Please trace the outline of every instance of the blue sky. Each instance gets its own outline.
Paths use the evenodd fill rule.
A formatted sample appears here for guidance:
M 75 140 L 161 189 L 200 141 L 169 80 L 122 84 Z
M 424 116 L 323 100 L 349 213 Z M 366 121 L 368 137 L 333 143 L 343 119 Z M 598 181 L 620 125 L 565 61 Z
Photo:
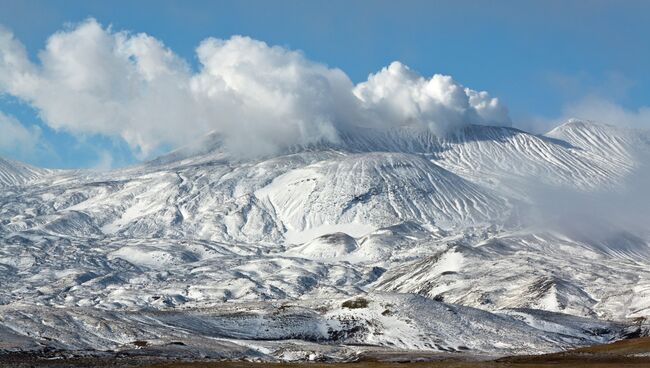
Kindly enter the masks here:
M 207 37 L 227 39 L 233 35 L 243 35 L 292 50 L 302 50 L 306 58 L 344 71 L 355 84 L 363 81 L 396 59 L 426 77 L 439 73 L 450 75 L 458 82 L 473 89 L 487 91 L 508 107 L 514 126 L 543 130 L 547 121 L 561 118 L 569 111 L 583 111 L 570 107 L 586 100 L 602 102 L 632 115 L 650 104 L 650 1 L 404 1 L 235 1 L 227 2 L 205 1 L 0 1 L 0 24 L 9 29 L 26 48 L 32 62 L 38 63 L 38 54 L 51 34 L 91 17 L 116 31 L 144 32 L 161 41 L 195 69 L 199 67 L 195 49 Z M 34 152 L 6 149 L 0 154 L 46 167 L 81 167 L 122 166 L 135 162 L 144 156 L 131 153 L 132 149 L 121 137 L 104 134 L 70 132 L 65 129 L 53 129 L 39 118 L 38 108 L 6 93 L 0 100 L 0 111 L 15 118 L 26 127 L 38 126 L 41 142 Z M 147 158 L 170 148 L 162 143 Z

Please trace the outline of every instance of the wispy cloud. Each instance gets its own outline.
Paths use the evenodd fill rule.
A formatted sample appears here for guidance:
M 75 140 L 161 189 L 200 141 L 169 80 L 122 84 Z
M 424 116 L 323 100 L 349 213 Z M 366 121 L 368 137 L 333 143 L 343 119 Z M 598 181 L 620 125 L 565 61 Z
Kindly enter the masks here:
M 549 73 L 545 75 L 545 80 L 561 98 L 564 102 L 560 113 L 555 116 L 529 116 L 518 119 L 515 124 L 522 129 L 538 133 L 544 133 L 561 124 L 571 119 L 590 121 L 628 128 L 650 129 L 650 106 L 642 106 L 635 108 L 626 107 L 622 102 L 630 96 L 636 84 L 634 80 L 619 72 L 611 71 L 599 77 L 583 72 L 570 75 L 559 73 Z
M 650 106 L 643 106 L 636 109 L 628 109 L 612 101 L 596 96 L 589 96 L 573 104 L 568 105 L 564 110 L 565 117 L 572 117 L 587 120 L 630 128 L 650 128 Z
M 41 133 L 39 129 L 35 126 L 28 128 L 23 125 L 15 117 L 0 112 L 0 153 L 10 153 L 14 156 L 24 159 L 29 158 L 35 155 L 39 147 Z

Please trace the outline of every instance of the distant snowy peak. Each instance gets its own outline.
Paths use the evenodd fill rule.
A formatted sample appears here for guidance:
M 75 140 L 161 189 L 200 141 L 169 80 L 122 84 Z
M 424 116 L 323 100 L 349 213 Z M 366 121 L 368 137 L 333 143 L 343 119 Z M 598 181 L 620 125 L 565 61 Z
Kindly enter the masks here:
M 0 157 L 0 187 L 24 185 L 24 184 L 32 181 L 44 175 L 46 175 L 52 172 L 52 170 L 38 168 L 19 162 Z
M 543 136 L 527 133 L 516 129 L 473 126 L 450 137 L 443 142 L 443 148 L 437 156 L 437 163 L 451 171 L 467 179 L 495 188 L 499 187 L 508 192 L 520 193 L 530 186 L 531 182 L 557 186 L 567 186 L 582 189 L 590 189 L 615 184 L 620 177 L 626 174 L 631 166 L 629 160 L 616 162 L 607 161 L 589 151 L 579 149 L 561 137 Z
M 626 128 L 575 119 L 571 119 L 565 123 L 555 128 L 545 135 L 549 137 L 565 141 L 578 148 L 607 158 L 625 161 L 629 161 L 634 155 L 644 151 L 649 153 L 650 149 L 650 132 L 645 130 Z

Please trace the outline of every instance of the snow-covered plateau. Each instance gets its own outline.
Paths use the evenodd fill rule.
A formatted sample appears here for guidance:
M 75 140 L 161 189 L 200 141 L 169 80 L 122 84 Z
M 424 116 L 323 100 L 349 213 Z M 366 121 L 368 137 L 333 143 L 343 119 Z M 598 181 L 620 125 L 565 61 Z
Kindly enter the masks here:
M 511 128 L 469 125 L 440 139 L 426 130 L 406 127 L 381 130 L 355 128 L 341 133 L 338 141 L 289 148 L 273 156 L 242 159 L 227 152 L 218 134 L 207 135 L 193 147 L 185 147 L 140 165 L 111 171 L 42 169 L 0 158 L 0 351 L 57 349 L 90 351 L 150 349 L 158 354 L 268 360 L 352 359 L 366 349 L 404 350 L 483 355 L 538 354 L 647 334 L 650 314 L 650 234 L 647 160 L 650 144 L 649 132 L 571 120 L 542 136 Z

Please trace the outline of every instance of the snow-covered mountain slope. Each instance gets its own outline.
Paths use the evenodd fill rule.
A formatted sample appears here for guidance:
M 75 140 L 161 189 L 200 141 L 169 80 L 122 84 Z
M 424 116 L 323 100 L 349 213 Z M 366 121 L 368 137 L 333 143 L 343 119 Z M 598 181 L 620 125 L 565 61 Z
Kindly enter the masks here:
M 12 170 L 32 173 L 0 190 L 0 303 L 9 318 L 0 319 L 0 338 L 17 335 L 27 345 L 59 336 L 65 347 L 111 349 L 139 338 L 166 342 L 156 310 L 172 313 L 175 324 L 194 323 L 189 310 L 220 313 L 234 304 L 249 314 L 274 303 L 299 304 L 306 309 L 309 333 L 274 335 L 271 340 L 302 338 L 313 347 L 322 338 L 325 344 L 375 344 L 385 347 L 447 351 L 465 345 L 470 351 L 501 353 L 551 351 L 618 337 L 631 318 L 650 317 L 650 232 L 613 231 L 599 236 L 544 227 L 530 213 L 542 204 L 531 188 L 582 193 L 617 191 L 625 180 L 643 168 L 637 152 L 647 145 L 646 133 L 588 123 L 570 122 L 541 137 L 511 128 L 470 126 L 443 139 L 409 126 L 388 131 L 364 130 L 342 132 L 338 142 L 291 148 L 274 156 L 242 160 L 223 150 L 219 134 L 210 134 L 197 146 L 183 148 L 141 165 L 107 172 L 39 170 L 11 162 Z M 218 345 L 240 354 L 267 354 L 279 345 L 234 341 L 240 337 L 225 334 Z M 120 325 L 120 336 L 104 335 L 75 323 L 86 314 L 93 325 Z M 368 293 L 376 300 L 369 308 L 340 309 L 343 300 Z M 587 323 L 609 331 L 590 335 L 576 326 L 577 317 L 592 319 Z M 369 333 L 346 340 L 338 333 L 350 326 Z M 336 300 L 326 314 L 310 300 Z M 388 304 L 396 304 L 407 313 L 391 319 Z M 187 333 L 214 338 L 194 325 L 183 327 Z M 472 326 L 467 335 L 446 332 L 440 322 L 459 330 Z M 34 318 L 19 317 L 16 311 L 32 307 Z M 63 335 L 70 324 L 82 328 L 77 335 Z M 50 316 L 60 322 L 51 328 L 42 322 Z M 618 320 L 615 328 L 610 326 L 595 319 Z M 511 332 L 497 336 L 494 332 L 501 325 Z M 318 335 L 331 327 L 337 337 Z M 241 339 L 255 341 L 268 337 L 252 335 Z M 431 314 L 416 316 L 421 308 L 430 309 Z M 398 293 L 394 296 L 377 296 L 374 292 Z M 137 318 L 126 311 L 141 311 Z M 39 331 L 25 338 L 24 331 Z M 544 314 L 540 310 L 571 315 Z M 454 318 L 441 317 L 451 310 Z
M 616 151 L 617 161 L 603 160 L 601 156 L 593 154 L 568 140 L 558 139 L 552 134 L 545 136 L 534 135 L 517 129 L 501 127 L 469 126 L 451 134 L 444 138 L 438 138 L 429 131 L 412 128 L 405 128 L 382 131 L 355 132 L 343 137 L 343 145 L 356 150 L 369 151 L 376 150 L 417 153 L 430 159 L 440 166 L 472 182 L 495 188 L 502 193 L 517 194 L 525 198 L 525 191 L 531 182 L 551 185 L 564 186 L 586 190 L 615 184 L 618 179 L 629 172 L 633 158 L 622 148 Z M 582 126 L 585 133 L 601 128 L 596 125 L 587 123 Z M 625 134 L 622 130 L 612 131 L 616 135 L 611 135 L 612 145 L 619 139 L 618 135 Z
M 22 163 L 0 157 L 0 187 L 11 186 L 16 186 L 25 184 L 45 175 L 50 174 L 52 170 L 38 168 Z
M 561 140 L 590 153 L 599 156 L 593 159 L 600 159 L 603 161 L 608 161 L 615 165 L 629 165 L 630 161 L 633 161 L 638 153 L 650 150 L 650 134 L 647 130 L 633 129 L 622 129 L 610 125 L 598 124 L 577 120 L 571 120 L 550 131 L 546 136 Z
M 510 208 L 508 201 L 491 190 L 471 183 L 417 155 L 398 153 L 372 153 L 354 154 L 324 151 L 282 156 L 266 160 L 233 165 L 222 162 L 178 166 L 170 169 L 132 176 L 133 168 L 107 179 L 106 174 L 78 182 L 63 181 L 59 184 L 32 187 L 18 194 L 8 193 L 1 210 L 9 221 L 2 227 L 6 231 L 36 229 L 52 234 L 79 236 L 84 235 L 130 237 L 189 237 L 209 240 L 250 242 L 255 241 L 279 242 L 287 232 L 300 232 L 328 225 L 355 224 L 370 229 L 407 221 L 451 227 L 474 225 L 507 218 Z M 34 217 L 25 214 L 38 213 Z
M 512 128 L 469 125 L 444 137 L 438 137 L 427 129 L 408 126 L 383 130 L 364 128 L 353 128 L 340 132 L 339 143 L 324 142 L 316 145 L 291 147 L 286 151 L 295 153 L 331 151 L 356 153 L 377 152 L 395 152 L 418 155 L 472 182 L 496 188 L 500 193 L 512 188 L 518 192 L 524 191 L 531 181 L 588 190 L 615 184 L 623 176 L 628 174 L 638 159 L 633 153 L 641 148 L 650 146 L 650 134 L 646 131 L 627 129 L 576 120 L 571 120 L 544 135 L 536 135 Z M 179 149 L 148 163 L 148 167 L 160 168 L 186 164 L 220 161 L 236 161 L 237 159 L 223 150 L 223 139 L 213 132 L 202 139 L 199 144 Z
M 449 242 L 440 246 L 431 255 L 406 262 L 385 272 L 372 287 L 376 289 L 419 294 L 439 300 L 491 310 L 498 310 L 502 308 L 532 308 L 578 315 L 620 320 L 629 317 L 650 315 L 650 273 L 647 268 L 647 258 L 631 260 L 606 253 L 600 248 L 556 234 L 544 233 L 513 232 L 500 234 L 472 244 L 466 241 Z
M 225 304 L 218 309 L 150 311 L 112 311 L 75 307 L 63 309 L 29 305 L 0 306 L 4 325 L 14 335 L 36 346 L 47 346 L 60 349 L 85 350 L 95 349 L 132 350 L 138 344 L 155 350 L 158 354 L 203 357 L 239 358 L 243 356 L 268 360 L 308 360 L 310 355 L 350 360 L 365 347 L 457 353 L 468 352 L 475 354 L 517 354 L 559 350 L 609 341 L 629 332 L 622 324 L 529 310 L 505 310 L 497 314 L 467 307 L 451 305 L 412 295 L 370 294 L 360 298 L 344 299 L 315 299 L 307 301 Z
M 284 225 L 290 230 L 299 231 L 320 226 L 324 224 L 355 223 L 382 226 L 394 224 L 397 220 L 433 224 L 443 224 L 447 227 L 485 222 L 507 216 L 509 208 L 505 200 L 493 193 L 469 182 L 419 156 L 400 153 L 363 153 L 338 157 L 322 161 L 290 171 L 276 178 L 268 185 L 256 192 L 256 197 L 269 202 Z

